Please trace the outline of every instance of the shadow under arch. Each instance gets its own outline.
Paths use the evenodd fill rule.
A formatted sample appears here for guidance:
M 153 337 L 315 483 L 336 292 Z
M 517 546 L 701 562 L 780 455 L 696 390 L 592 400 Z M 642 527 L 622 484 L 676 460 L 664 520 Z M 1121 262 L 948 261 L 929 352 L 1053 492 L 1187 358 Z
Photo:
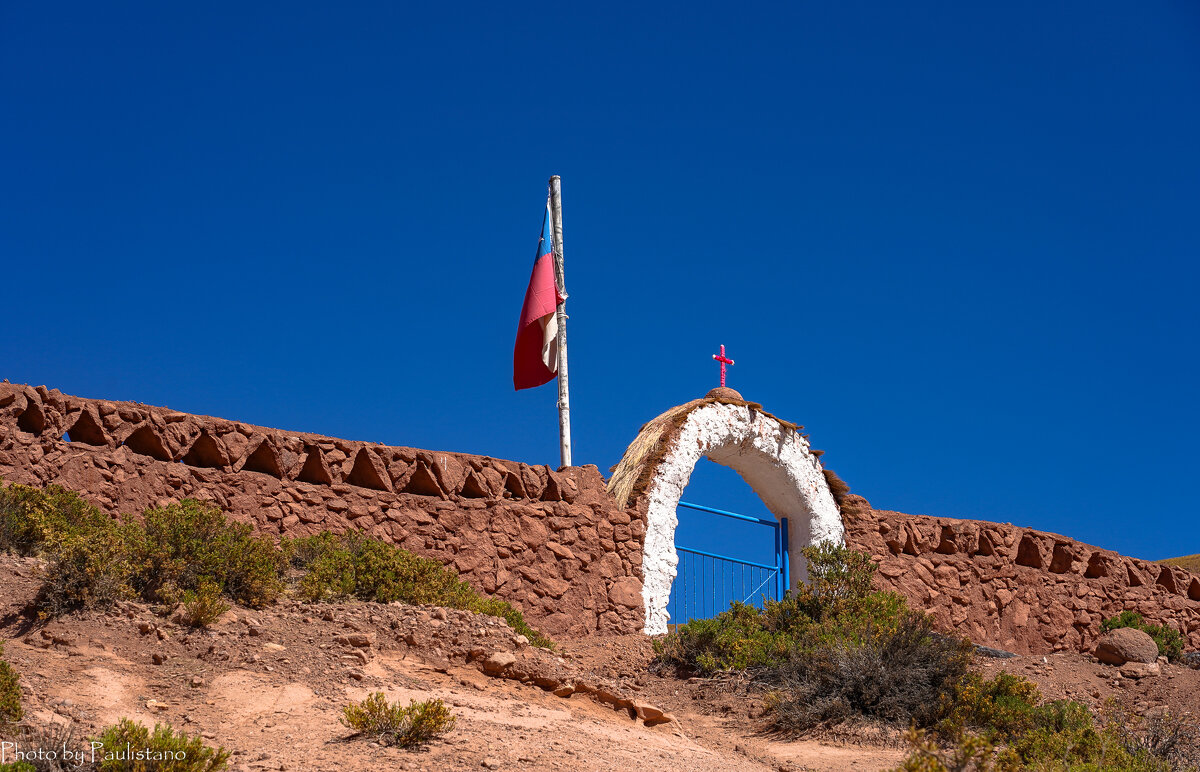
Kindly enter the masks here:
M 643 594 L 646 634 L 667 633 L 667 606 L 678 563 L 674 542 L 677 505 L 696 464 L 703 456 L 738 473 L 776 518 L 789 518 L 789 588 L 806 579 L 806 565 L 799 550 L 818 541 L 844 542 L 844 525 L 819 461 L 797 426 L 774 417 L 729 389 L 711 391 L 707 397 L 671 409 L 644 426 L 615 469 L 607 487 L 620 506 L 628 506 L 636 496 L 645 497 L 646 531 L 643 549 Z

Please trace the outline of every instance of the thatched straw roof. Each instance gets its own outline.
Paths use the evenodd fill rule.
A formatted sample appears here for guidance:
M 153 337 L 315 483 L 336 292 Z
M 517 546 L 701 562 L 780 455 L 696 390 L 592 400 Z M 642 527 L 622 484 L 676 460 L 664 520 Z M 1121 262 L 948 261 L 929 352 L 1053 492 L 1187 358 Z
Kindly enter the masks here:
M 722 395 L 715 397 L 711 391 L 709 396 L 688 402 L 670 409 L 644 425 L 637 436 L 627 449 L 621 461 L 611 469 L 607 490 L 621 508 L 628 507 L 638 495 L 646 490 L 659 464 L 667 454 L 690 413 L 703 406 L 716 403 L 743 406 L 774 419 L 786 428 L 797 431 L 804 427 L 780 419 L 765 411 L 760 404 Z

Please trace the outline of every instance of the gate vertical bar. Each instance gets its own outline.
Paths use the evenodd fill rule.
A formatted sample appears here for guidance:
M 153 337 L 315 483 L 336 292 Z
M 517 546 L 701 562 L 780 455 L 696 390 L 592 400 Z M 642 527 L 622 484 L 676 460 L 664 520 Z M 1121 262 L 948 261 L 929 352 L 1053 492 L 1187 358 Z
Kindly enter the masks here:
M 781 524 L 775 527 L 775 600 L 780 600 L 784 599 L 784 592 L 782 592 L 782 576 L 784 576 L 784 552 L 781 548 L 784 541 L 781 534 L 785 534 Z
M 789 543 L 788 520 L 786 517 L 780 519 L 780 534 L 782 545 L 782 558 L 781 565 L 782 580 L 785 591 L 790 589 Z

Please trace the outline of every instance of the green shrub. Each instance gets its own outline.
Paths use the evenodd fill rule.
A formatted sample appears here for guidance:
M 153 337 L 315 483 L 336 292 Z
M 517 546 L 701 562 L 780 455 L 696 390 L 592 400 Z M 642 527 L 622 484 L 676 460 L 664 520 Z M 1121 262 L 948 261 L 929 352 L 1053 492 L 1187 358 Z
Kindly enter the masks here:
M 799 595 L 810 598 L 815 611 L 840 602 L 867 598 L 872 590 L 872 582 L 878 567 L 865 552 L 856 551 L 829 541 L 825 541 L 802 549 L 808 564 L 808 583 L 798 590 Z
M 45 547 L 71 534 L 115 527 L 113 519 L 74 493 L 54 484 L 42 489 L 18 484 L 0 486 L 0 552 L 13 552 L 25 557 L 42 551 Z
M 141 524 L 129 524 L 125 529 L 132 569 L 131 584 L 145 599 L 170 603 L 180 601 L 184 593 L 197 590 L 204 584 L 215 584 L 225 593 L 243 605 L 259 608 L 274 600 L 284 589 L 282 577 L 286 559 L 269 536 L 255 536 L 249 525 L 229 520 L 217 507 L 187 498 L 176 504 L 146 510 Z
M 929 616 L 909 611 L 900 618 L 893 629 L 890 625 L 876 631 L 869 621 L 838 640 L 824 637 L 797 651 L 776 677 L 780 686 L 773 701 L 772 728 L 784 734 L 797 734 L 822 725 L 833 725 L 859 716 L 890 725 L 929 727 L 939 718 L 939 707 L 966 673 L 974 650 L 964 639 L 934 634 Z
M 290 541 L 284 550 L 290 555 L 294 566 L 305 572 L 296 589 L 301 598 L 313 602 L 331 599 L 348 598 L 385 603 L 395 601 L 413 604 L 429 604 L 469 610 L 478 613 L 504 618 L 515 631 L 526 636 L 533 645 L 552 649 L 552 641 L 528 625 L 519 611 L 506 602 L 481 595 L 449 569 L 435 560 L 422 557 L 357 531 L 348 531 L 340 536 L 327 532 Z
M 398 703 L 388 703 L 383 693 L 375 692 L 360 703 L 344 706 L 341 722 L 356 733 L 372 736 L 381 744 L 408 747 L 422 744 L 453 729 L 456 719 L 445 706 L 442 700 L 434 699 L 420 702 L 412 701 L 405 708 Z
M 1061 731 L 1045 730 L 1039 733 L 1043 743 L 1021 743 L 1015 746 L 998 745 L 993 738 L 985 734 L 967 733 L 942 743 L 918 730 L 911 731 L 905 736 L 910 744 L 909 754 L 895 772 L 1017 772 L 1023 770 L 1043 770 L 1047 772 L 1168 772 L 1172 770 L 1192 770 L 1198 768 L 1195 757 L 1184 758 L 1174 751 L 1160 754 L 1146 747 L 1147 734 L 1131 739 L 1114 725 L 1108 724 L 1087 730 L 1092 739 L 1081 745 L 1073 744 L 1078 737 L 1068 728 Z
M 1018 736 L 1034 729 L 1037 724 L 1036 709 L 1043 699 L 1036 683 L 1022 677 L 1001 672 L 989 680 L 976 673 L 970 673 L 957 686 L 949 701 L 943 705 L 938 731 L 943 737 L 957 737 L 969 729 L 986 730 L 1004 737 Z
M 968 670 L 972 650 L 968 641 L 934 633 L 930 617 L 908 607 L 901 595 L 870 590 L 875 568 L 868 555 L 826 542 L 806 549 L 810 581 L 780 601 L 767 601 L 763 610 L 739 603 L 710 620 L 692 620 L 656 643 L 657 663 L 686 671 L 705 673 L 727 670 L 751 671 L 757 682 L 773 687 L 770 703 L 773 730 L 793 735 L 821 724 L 833 724 L 858 716 L 887 723 L 929 725 L 938 718 L 938 707 Z
M 49 553 L 49 562 L 44 581 L 38 595 L 37 604 L 43 615 L 58 615 L 75 609 L 108 606 L 117 600 L 133 595 L 128 583 L 130 568 L 125 542 L 118 528 L 107 528 L 89 533 L 70 534 L 55 543 Z
M 53 615 L 76 609 L 105 605 L 135 592 L 146 600 L 173 603 L 195 596 L 202 586 L 213 585 L 238 602 L 258 608 L 275 599 L 283 589 L 284 557 L 270 537 L 253 535 L 252 527 L 228 520 L 216 507 L 192 500 L 147 510 L 141 522 L 129 518 L 121 524 L 71 492 L 53 485 L 41 490 L 16 484 L 0 488 L 0 549 L 24 555 L 44 553 L 50 562 L 38 603 L 43 613 Z
M 200 628 L 205 628 L 216 622 L 230 607 L 222 598 L 220 587 L 211 581 L 203 581 L 197 590 L 183 592 L 182 612 L 177 616 L 178 621 L 189 626 Z
M 169 725 L 155 725 L 153 731 L 128 719 L 121 719 L 117 724 L 110 726 L 95 740 L 104 746 L 96 751 L 99 772 L 215 772 L 226 769 L 230 754 L 222 748 L 213 749 L 205 745 L 200 737 L 190 737 L 182 732 L 175 733 Z
M 1141 615 L 1135 612 L 1126 610 L 1113 617 L 1103 620 L 1101 624 L 1101 631 L 1105 632 L 1120 628 L 1134 628 L 1147 633 L 1156 642 L 1160 656 L 1165 656 L 1172 662 L 1179 660 L 1183 653 L 1184 639 L 1180 632 L 1167 626 L 1146 623 Z
M 681 669 L 707 674 L 719 671 L 773 668 L 784 664 L 797 644 L 791 633 L 791 628 L 773 629 L 768 623 L 768 618 L 758 609 L 736 601 L 730 608 L 711 619 L 697 619 L 680 626 L 672 633 L 654 642 L 658 662 Z
M 38 599 L 43 616 L 106 605 L 122 597 L 137 596 L 152 602 L 185 604 L 180 621 L 199 626 L 210 624 L 227 609 L 220 595 L 257 609 L 275 600 L 285 588 L 283 577 L 289 562 L 303 572 L 297 591 L 309 601 L 351 597 L 369 601 L 441 605 L 499 617 L 536 646 L 553 649 L 553 641 L 528 625 L 521 613 L 509 603 L 481 595 L 436 560 L 427 559 L 358 532 L 336 535 L 328 532 L 296 540 L 285 540 L 278 548 L 271 537 L 253 534 L 251 526 L 231 521 L 215 506 L 189 499 L 163 507 L 147 509 L 142 519 L 118 523 L 70 492 L 52 486 L 44 490 L 16 485 L 0 488 L 0 548 L 27 554 L 43 550 L 49 558 L 49 569 Z
M 476 613 L 504 619 L 508 625 L 513 631 L 525 636 L 532 645 L 540 648 L 553 649 L 555 645 L 552 639 L 529 625 L 524 618 L 522 613 L 508 602 L 493 597 L 479 595 L 472 590 L 472 594 L 461 608 Z
M 943 703 L 942 718 L 936 727 L 937 735 L 947 746 L 939 752 L 927 736 L 910 737 L 911 752 L 902 770 L 954 769 L 952 761 L 974 746 L 1000 748 L 992 760 L 995 769 L 1100 770 L 1121 770 L 1143 772 L 1195 767 L 1200 761 L 1200 740 L 1192 723 L 1161 717 L 1148 722 L 1111 704 L 1100 717 L 1079 702 L 1064 700 L 1044 701 L 1036 685 L 1024 678 L 1002 673 L 988 680 L 973 672 L 961 681 L 951 698 Z
M 910 747 L 908 757 L 892 772 L 959 772 L 970 770 L 977 772 L 1009 772 L 1021 769 L 1019 762 L 1010 754 L 1001 754 L 992 742 L 978 735 L 967 734 L 948 744 L 939 743 L 924 731 L 912 727 L 904 736 Z
M 452 572 L 436 561 L 422 557 L 356 531 L 349 531 L 340 536 L 325 534 L 298 540 L 294 547 L 297 553 L 315 555 L 299 585 L 300 596 L 314 601 L 326 598 L 351 597 L 384 603 L 399 601 L 415 604 L 425 603 L 461 607 L 471 590 Z M 316 540 L 316 545 L 309 544 L 309 539 Z
M 809 565 L 809 583 L 789 592 L 782 601 L 766 601 L 763 611 L 737 602 L 713 619 L 690 621 L 656 643 L 659 663 L 702 673 L 762 668 L 778 668 L 813 651 L 839 645 L 860 645 L 897 632 L 908 616 L 922 613 L 909 608 L 901 595 L 870 590 L 876 566 L 866 554 L 827 542 L 803 550 Z
M 23 713 L 21 702 L 22 695 L 17 674 L 3 657 L 3 642 L 0 642 L 0 727 L 8 723 L 15 723 L 21 720 Z

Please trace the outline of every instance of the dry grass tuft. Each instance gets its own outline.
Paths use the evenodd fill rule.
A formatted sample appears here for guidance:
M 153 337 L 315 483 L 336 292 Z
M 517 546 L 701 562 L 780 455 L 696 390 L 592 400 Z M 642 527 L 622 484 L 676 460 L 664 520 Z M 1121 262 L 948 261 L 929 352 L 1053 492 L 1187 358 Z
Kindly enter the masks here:
M 833 470 L 825 468 L 823 472 L 825 478 L 828 486 L 838 507 L 840 508 L 845 498 L 850 494 L 850 486 L 838 476 Z
M 418 702 L 413 699 L 406 708 L 399 703 L 388 703 L 383 692 L 375 692 L 359 703 L 344 706 L 341 722 L 357 734 L 371 737 L 380 744 L 407 747 L 419 746 L 453 729 L 457 720 L 445 706 L 441 698 Z

